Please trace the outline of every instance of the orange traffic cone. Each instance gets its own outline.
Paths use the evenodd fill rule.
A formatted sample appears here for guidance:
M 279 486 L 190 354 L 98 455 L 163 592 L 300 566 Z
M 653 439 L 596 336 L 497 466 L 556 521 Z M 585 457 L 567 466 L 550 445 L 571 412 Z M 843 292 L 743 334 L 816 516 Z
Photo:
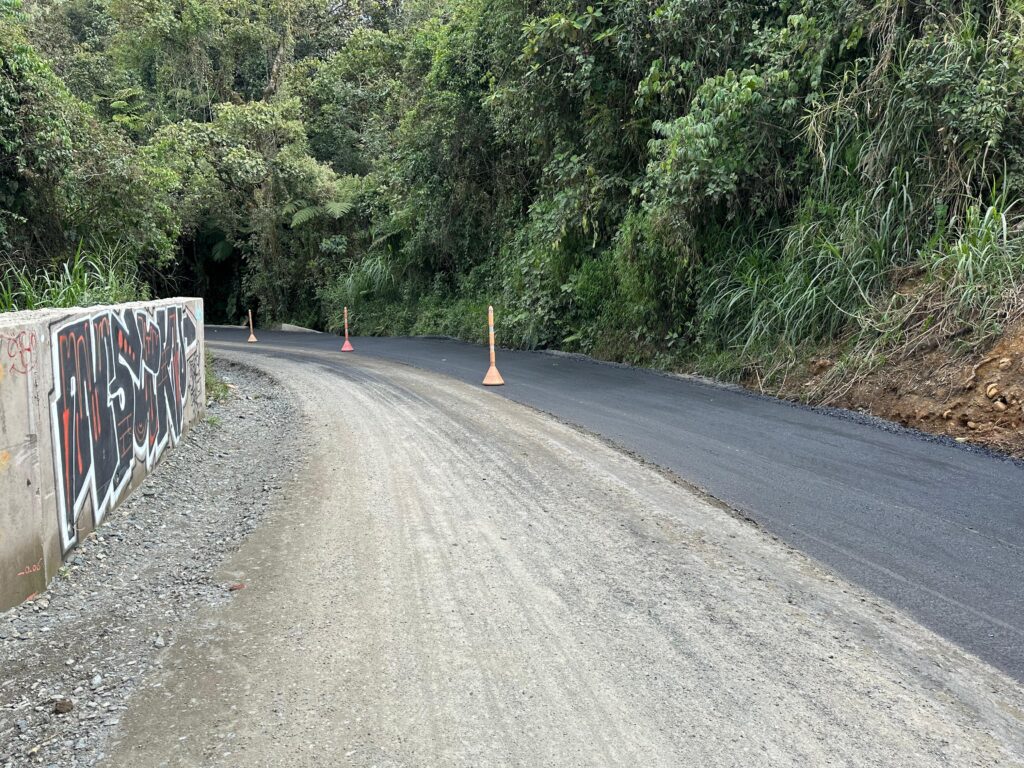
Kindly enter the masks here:
M 348 319 L 348 312 L 347 307 L 344 307 L 344 328 L 345 340 L 341 349 L 342 352 L 353 352 L 354 348 L 349 340 Z
M 248 343 L 256 343 L 257 339 L 254 333 L 253 326 L 253 322 L 252 313 L 250 309 L 248 313 L 249 320 L 250 334 L 248 339 Z
M 489 338 L 490 356 L 490 365 L 484 378 L 482 384 L 488 386 L 499 386 L 505 383 L 496 366 L 495 361 L 495 339 L 493 313 L 493 307 L 489 305 L 488 312 Z

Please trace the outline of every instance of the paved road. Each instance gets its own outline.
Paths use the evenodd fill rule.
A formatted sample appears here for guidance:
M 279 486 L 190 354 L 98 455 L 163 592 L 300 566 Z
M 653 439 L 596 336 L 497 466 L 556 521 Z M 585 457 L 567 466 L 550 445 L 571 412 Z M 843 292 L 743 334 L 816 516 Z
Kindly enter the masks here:
M 842 765 L 878 768 L 1024 768 L 1024 688 L 878 599 L 843 581 L 663 474 L 546 415 L 447 377 L 363 355 L 340 360 L 334 351 L 252 349 L 242 343 L 218 345 L 219 353 L 267 370 L 298 405 L 298 440 L 247 446 L 257 463 L 271 451 L 288 451 L 293 476 L 265 497 L 269 505 L 259 527 L 223 565 L 215 582 L 245 584 L 227 600 L 177 624 L 159 666 L 115 720 L 106 766 L 113 768 L 318 768 L 331 765 L 358 768 L 611 768 L 810 768 Z M 241 469 L 200 460 L 193 469 L 199 484 L 207 473 L 228 481 Z
M 498 363 L 507 385 L 492 392 L 550 413 L 599 434 L 672 471 L 752 518 L 763 528 L 904 609 L 923 623 L 1021 681 L 1024 677 L 1024 471 L 1016 464 L 705 383 L 581 359 L 537 353 L 502 351 Z M 440 339 L 356 338 L 356 354 L 406 363 L 478 385 L 486 368 L 486 352 L 478 346 Z M 337 350 L 338 338 L 318 334 L 262 332 L 252 351 L 271 353 L 280 346 L 293 350 Z M 209 328 L 208 339 L 215 343 L 244 341 L 246 334 L 239 330 Z

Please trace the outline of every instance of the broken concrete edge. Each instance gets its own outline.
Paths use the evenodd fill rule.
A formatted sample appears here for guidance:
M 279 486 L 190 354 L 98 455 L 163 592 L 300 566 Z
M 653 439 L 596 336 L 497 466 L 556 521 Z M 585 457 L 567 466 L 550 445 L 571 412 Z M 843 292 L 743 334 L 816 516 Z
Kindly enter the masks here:
M 324 332 L 294 324 L 284 323 L 279 324 L 272 324 L 268 326 L 257 326 L 256 330 L 265 330 L 321 334 Z M 229 329 L 233 330 L 239 328 L 248 329 L 248 322 L 238 325 L 210 324 L 206 327 L 212 328 Z
M 322 332 L 309 328 L 293 324 L 283 323 L 276 329 L 287 332 L 304 332 L 318 334 L 322 334 Z
M 176 298 L 163 300 L 81 308 L 36 310 L 0 314 L 0 612 L 43 592 L 73 548 L 119 506 L 205 413 L 204 315 L 202 298 Z

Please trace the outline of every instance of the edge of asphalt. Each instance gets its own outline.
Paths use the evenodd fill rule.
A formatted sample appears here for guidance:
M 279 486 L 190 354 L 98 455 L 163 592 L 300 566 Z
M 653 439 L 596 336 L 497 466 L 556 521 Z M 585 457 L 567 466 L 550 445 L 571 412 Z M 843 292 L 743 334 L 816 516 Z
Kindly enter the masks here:
M 603 444 L 667 478 L 672 482 L 685 488 L 705 501 L 735 518 L 751 525 L 790 551 L 794 552 L 833 572 L 828 566 L 788 543 L 767 529 L 750 516 L 721 499 L 700 485 L 683 477 L 670 468 L 660 464 L 610 438 L 562 416 L 525 402 L 504 398 L 512 404 L 553 420 Z M 438 376 L 459 384 L 473 388 L 472 384 L 462 381 L 456 377 L 408 362 L 366 354 L 377 363 L 397 365 L 413 369 L 432 376 Z M 242 362 L 232 358 L 233 363 L 253 370 L 284 385 L 277 377 L 256 365 Z M 285 357 L 304 356 L 318 356 L 323 353 L 319 350 L 287 350 L 280 348 Z M 628 368 L 634 367 L 625 364 L 602 361 L 580 355 L 590 362 Z M 453 337 L 443 336 L 414 337 L 460 341 Z M 569 356 L 575 354 L 553 351 L 546 354 Z M 736 385 L 721 383 L 724 388 L 732 388 Z M 720 384 L 709 379 L 711 387 Z M 233 342 L 218 342 L 228 347 Z M 214 355 L 218 351 L 214 344 Z
M 941 445 L 968 453 L 1005 462 L 1024 469 L 1024 459 L 1019 459 L 981 445 L 958 442 L 949 436 L 926 432 L 888 420 L 865 411 L 859 411 L 832 406 L 814 405 L 751 390 L 737 384 L 698 374 L 677 372 L 613 361 L 601 360 L 585 354 L 552 349 L 521 350 L 498 346 L 500 350 L 532 353 L 566 358 L 601 366 L 607 366 L 683 380 L 707 387 L 725 390 L 759 400 L 776 403 L 795 409 L 808 411 L 871 427 L 892 434 L 901 434 L 922 441 Z M 441 340 L 472 346 L 476 345 L 458 338 L 441 334 L 415 336 L 373 337 Z M 423 370 L 430 370 L 414 363 L 394 360 L 399 363 Z

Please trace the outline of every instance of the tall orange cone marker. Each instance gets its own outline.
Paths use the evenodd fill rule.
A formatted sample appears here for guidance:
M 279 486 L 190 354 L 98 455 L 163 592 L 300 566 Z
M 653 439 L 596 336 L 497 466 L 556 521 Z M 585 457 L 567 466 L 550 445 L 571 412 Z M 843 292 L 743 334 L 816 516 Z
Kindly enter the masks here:
M 250 309 L 248 313 L 249 320 L 250 334 L 248 339 L 248 343 L 256 343 L 257 339 L 254 333 L 253 326 L 253 322 L 252 313 Z
M 349 340 L 348 319 L 347 305 L 344 309 L 344 326 L 345 340 L 341 350 L 343 352 L 353 352 L 354 348 Z
M 505 383 L 496 366 L 495 361 L 495 335 L 494 330 L 493 307 L 489 305 L 488 312 L 489 338 L 490 356 L 490 365 L 482 383 L 487 386 L 499 386 Z

